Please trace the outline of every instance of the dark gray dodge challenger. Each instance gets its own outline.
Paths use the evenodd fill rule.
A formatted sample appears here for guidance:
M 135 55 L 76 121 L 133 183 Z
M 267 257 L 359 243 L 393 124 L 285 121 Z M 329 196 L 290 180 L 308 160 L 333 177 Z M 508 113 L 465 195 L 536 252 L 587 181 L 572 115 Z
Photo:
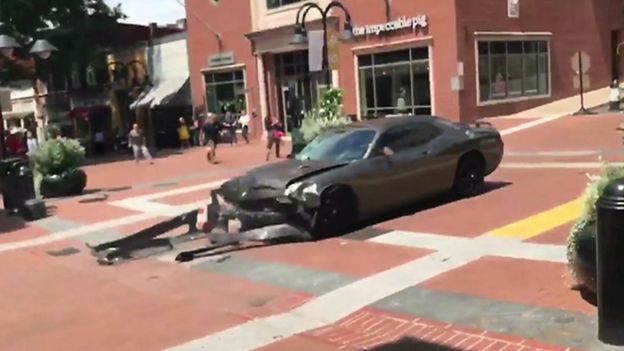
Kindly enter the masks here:
M 465 197 L 475 196 L 483 190 L 484 178 L 498 167 L 503 157 L 504 147 L 499 132 L 489 124 L 478 123 L 469 125 L 454 123 L 435 116 L 407 116 L 369 120 L 326 131 L 311 142 L 293 159 L 256 168 L 242 176 L 229 180 L 212 193 L 211 203 L 208 207 L 208 221 L 227 232 L 232 232 L 232 226 L 241 231 L 279 224 L 288 224 L 309 231 L 316 239 L 347 231 L 353 224 L 437 195 L 451 191 Z

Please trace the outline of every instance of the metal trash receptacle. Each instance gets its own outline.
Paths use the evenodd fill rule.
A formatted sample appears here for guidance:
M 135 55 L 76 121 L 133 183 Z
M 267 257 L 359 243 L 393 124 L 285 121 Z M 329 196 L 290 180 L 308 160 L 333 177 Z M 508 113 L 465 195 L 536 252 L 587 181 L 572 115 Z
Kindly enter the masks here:
M 2 161 L 0 177 L 2 195 L 5 209 L 11 214 L 17 214 L 25 207 L 26 201 L 36 197 L 35 193 L 34 184 L 33 173 L 30 167 L 27 159 L 12 159 Z

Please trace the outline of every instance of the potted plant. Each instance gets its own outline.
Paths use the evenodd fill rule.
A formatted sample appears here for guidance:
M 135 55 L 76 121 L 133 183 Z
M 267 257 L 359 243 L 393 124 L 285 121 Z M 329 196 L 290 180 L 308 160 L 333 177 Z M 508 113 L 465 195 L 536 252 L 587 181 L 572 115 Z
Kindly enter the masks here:
M 41 178 L 40 190 L 42 197 L 57 197 L 81 194 L 86 186 L 87 176 L 85 172 L 80 167 L 85 155 L 85 148 L 75 139 L 58 138 L 47 141 L 40 146 L 33 158 L 36 171 Z
M 345 125 L 352 123 L 351 119 L 344 116 L 342 111 L 343 103 L 342 90 L 335 88 L 325 90 L 320 100 L 317 107 L 306 113 L 301 125 L 301 134 L 299 142 L 303 144 L 307 144 L 311 141 L 324 130 Z
M 593 296 L 596 294 L 596 229 L 597 213 L 596 206 L 597 202 L 610 182 L 618 178 L 624 177 L 624 166 L 610 164 L 606 164 L 598 176 L 587 175 L 590 180 L 583 195 L 584 199 L 584 206 L 582 214 L 571 230 L 568 240 L 567 255 L 569 265 L 571 273 L 577 284 L 575 288 L 586 294 Z

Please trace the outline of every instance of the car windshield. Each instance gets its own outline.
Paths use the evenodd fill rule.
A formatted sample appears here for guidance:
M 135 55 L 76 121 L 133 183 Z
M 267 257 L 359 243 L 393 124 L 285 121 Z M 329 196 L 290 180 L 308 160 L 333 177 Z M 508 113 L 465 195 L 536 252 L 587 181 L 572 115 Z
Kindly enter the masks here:
M 339 130 L 332 130 L 324 133 L 318 136 L 295 157 L 299 160 L 336 161 L 349 161 L 362 159 L 365 155 L 376 135 L 376 131 L 369 129 L 364 129 L 346 130 L 343 129 Z

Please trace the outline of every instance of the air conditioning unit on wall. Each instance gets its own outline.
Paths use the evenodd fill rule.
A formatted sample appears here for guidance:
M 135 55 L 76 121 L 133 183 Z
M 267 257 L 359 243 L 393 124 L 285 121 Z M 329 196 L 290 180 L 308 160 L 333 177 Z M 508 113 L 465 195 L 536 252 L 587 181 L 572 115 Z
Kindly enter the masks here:
M 511 18 L 519 18 L 520 14 L 520 10 L 519 1 L 521 0 L 508 0 L 508 17 Z

